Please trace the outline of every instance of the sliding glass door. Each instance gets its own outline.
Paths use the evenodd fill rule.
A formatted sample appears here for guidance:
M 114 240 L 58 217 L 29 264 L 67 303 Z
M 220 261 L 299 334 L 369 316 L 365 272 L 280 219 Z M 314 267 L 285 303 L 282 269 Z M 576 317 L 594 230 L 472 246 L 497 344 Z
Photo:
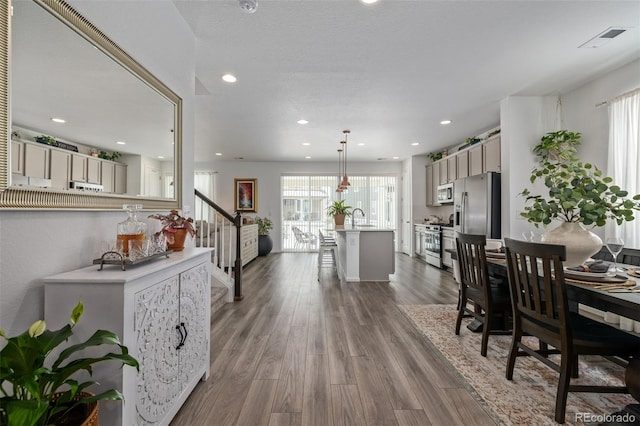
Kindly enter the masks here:
M 351 226 L 351 220 L 355 220 L 357 224 L 366 224 L 393 229 L 397 229 L 397 176 L 349 176 L 351 185 L 348 191 L 336 194 L 337 176 L 317 176 L 289 175 L 281 177 L 282 219 L 282 243 L 283 251 L 317 251 L 319 231 L 325 233 L 334 227 L 333 218 L 327 216 L 326 209 L 334 200 L 345 199 L 347 205 L 361 209 L 364 213 L 364 218 L 359 211 L 354 217 L 347 219 L 347 226 Z

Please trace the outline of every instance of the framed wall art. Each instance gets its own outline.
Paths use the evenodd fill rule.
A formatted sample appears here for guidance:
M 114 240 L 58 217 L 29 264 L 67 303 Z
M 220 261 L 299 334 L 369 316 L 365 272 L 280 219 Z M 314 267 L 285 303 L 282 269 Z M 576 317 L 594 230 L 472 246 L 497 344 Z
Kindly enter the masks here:
M 257 179 L 253 178 L 248 179 L 246 178 L 234 178 L 235 198 L 235 210 L 242 212 L 257 212 Z

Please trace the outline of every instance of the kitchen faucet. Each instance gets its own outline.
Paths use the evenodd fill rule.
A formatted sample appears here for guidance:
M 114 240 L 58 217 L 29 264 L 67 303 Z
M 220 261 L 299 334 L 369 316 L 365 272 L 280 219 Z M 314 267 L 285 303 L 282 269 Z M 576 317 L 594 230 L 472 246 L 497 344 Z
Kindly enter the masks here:
M 356 208 L 352 210 L 351 215 L 351 223 L 352 229 L 355 225 L 355 214 L 353 214 L 357 211 L 360 211 L 362 215 L 363 219 L 365 216 L 365 214 L 363 210 L 359 208 Z

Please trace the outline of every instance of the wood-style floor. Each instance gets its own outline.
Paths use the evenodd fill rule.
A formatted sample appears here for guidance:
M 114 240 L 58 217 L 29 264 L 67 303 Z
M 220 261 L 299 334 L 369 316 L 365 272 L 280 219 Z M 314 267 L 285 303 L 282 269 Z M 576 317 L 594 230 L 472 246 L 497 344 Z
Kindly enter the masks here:
M 340 283 L 331 268 L 322 269 L 321 282 L 317 281 L 317 255 L 310 253 L 281 253 L 258 258 L 244 268 L 244 301 L 226 305 L 212 316 L 211 345 L 211 377 L 205 382 L 200 382 L 171 425 L 245 425 L 249 426 L 310 425 L 328 426 L 353 425 L 491 425 L 495 424 L 399 309 L 398 304 L 456 303 L 457 287 L 450 274 L 402 254 L 396 256 L 396 273 L 390 283 L 372 282 Z

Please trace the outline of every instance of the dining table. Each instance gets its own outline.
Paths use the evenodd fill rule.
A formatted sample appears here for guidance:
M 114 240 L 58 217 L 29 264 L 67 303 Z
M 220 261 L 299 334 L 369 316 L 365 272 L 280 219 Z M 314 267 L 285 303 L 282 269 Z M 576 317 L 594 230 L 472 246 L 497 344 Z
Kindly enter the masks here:
M 570 310 L 578 312 L 578 305 L 580 304 L 606 312 L 613 313 L 640 322 L 640 272 L 638 266 L 617 263 L 619 285 L 610 279 L 604 278 L 600 281 L 591 279 L 587 280 L 575 275 L 567 277 L 565 271 L 565 282 L 567 286 L 567 294 Z M 625 371 L 625 381 L 629 392 L 636 400 L 640 401 L 640 359 L 634 358 L 628 364 Z M 498 257 L 487 257 L 487 267 L 490 275 L 500 278 L 507 284 L 508 275 L 506 259 Z

